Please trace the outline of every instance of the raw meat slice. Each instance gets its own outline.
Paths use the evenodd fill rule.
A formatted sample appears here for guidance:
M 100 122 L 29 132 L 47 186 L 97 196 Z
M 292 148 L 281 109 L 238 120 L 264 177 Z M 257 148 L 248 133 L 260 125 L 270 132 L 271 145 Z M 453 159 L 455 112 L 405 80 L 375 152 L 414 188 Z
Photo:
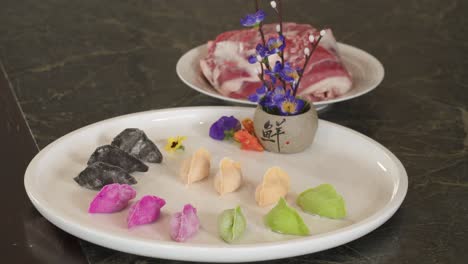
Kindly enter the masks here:
M 228 97 L 245 99 L 255 91 L 261 84 L 255 71 L 260 70 L 259 64 L 249 64 L 247 57 L 255 53 L 255 46 L 261 42 L 258 31 L 254 29 L 245 29 L 225 32 L 221 34 L 213 41 L 208 41 L 208 55 L 200 61 L 202 73 L 206 78 L 219 93 Z M 318 101 L 335 98 L 347 92 L 352 86 L 352 80 L 349 73 L 341 62 L 336 41 L 331 30 L 328 30 L 313 55 L 306 69 L 297 94 L 312 101 Z M 283 29 L 286 40 L 286 46 L 283 57 L 294 67 L 302 67 L 305 60 L 303 49 L 309 45 L 308 38 L 310 34 L 318 35 L 317 30 L 310 25 L 291 23 L 283 23 Z M 266 39 L 278 36 L 275 30 L 276 24 L 265 24 L 264 29 Z M 268 57 L 271 66 L 280 58 L 276 55 Z

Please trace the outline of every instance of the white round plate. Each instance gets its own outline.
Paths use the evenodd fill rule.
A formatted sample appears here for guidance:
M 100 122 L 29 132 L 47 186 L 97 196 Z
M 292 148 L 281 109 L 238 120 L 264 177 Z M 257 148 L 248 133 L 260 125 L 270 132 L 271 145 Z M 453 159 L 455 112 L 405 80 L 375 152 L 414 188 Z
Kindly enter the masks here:
M 358 48 L 342 43 L 338 43 L 338 47 L 340 52 L 341 58 L 346 67 L 351 74 L 353 79 L 353 86 L 348 92 L 334 99 L 315 102 L 314 103 L 318 110 L 330 104 L 351 99 L 362 95 L 369 92 L 374 89 L 380 84 L 384 77 L 384 69 L 381 63 L 372 55 Z M 180 79 L 187 85 L 193 89 L 203 94 L 223 100 L 237 103 L 253 105 L 257 104 L 246 99 L 238 99 L 232 98 L 222 95 L 215 89 L 211 85 L 202 74 L 199 63 L 200 59 L 206 56 L 208 47 L 204 44 L 192 49 L 183 55 L 176 64 L 176 71 Z
M 358 238 L 370 232 L 388 220 L 400 206 L 407 191 L 407 175 L 400 161 L 387 149 L 373 140 L 350 129 L 321 120 L 314 144 L 303 153 L 286 155 L 264 152 L 243 151 L 233 142 L 212 140 L 208 135 L 209 126 L 222 115 L 233 115 L 239 118 L 252 117 L 254 109 L 242 107 L 191 107 L 144 112 L 114 118 L 93 124 L 66 135 L 47 146 L 33 159 L 27 169 L 24 180 L 26 191 L 33 204 L 45 218 L 68 233 L 96 244 L 132 254 L 169 259 L 214 262 L 234 262 L 255 261 L 282 258 L 311 253 L 338 246 Z M 88 214 L 87 209 L 96 192 L 78 186 L 73 179 L 84 168 L 89 156 L 98 146 L 110 143 L 113 137 L 124 129 L 134 127 L 141 128 L 158 145 L 165 156 L 162 164 L 149 164 L 149 171 L 145 173 L 133 173 L 138 182 L 134 187 L 137 192 L 137 199 L 146 194 L 158 195 L 168 202 L 163 208 L 161 218 L 155 223 L 128 230 L 125 225 L 128 209 L 112 214 Z M 268 167 L 281 166 L 291 177 L 291 191 L 286 197 L 289 204 L 297 209 L 311 231 L 311 235 L 304 237 L 278 234 L 270 231 L 263 223 L 263 217 L 272 207 L 258 208 L 254 199 L 254 191 Z M 323 183 L 331 183 L 346 200 L 347 215 L 345 219 L 333 220 L 303 213 L 294 202 L 299 193 Z M 212 153 L 212 170 L 209 178 L 186 188 L 177 177 L 180 161 L 202 145 Z M 186 203 L 190 203 L 198 209 L 201 227 L 197 235 L 185 243 L 172 242 L 168 230 L 170 215 L 181 210 Z M 226 156 L 241 162 L 245 182 L 238 191 L 219 197 L 213 188 L 213 175 L 217 172 L 219 160 Z M 221 211 L 241 204 L 248 223 L 247 231 L 236 244 L 225 244 L 217 234 L 217 216 Z M 170 155 L 163 150 L 166 138 L 177 135 L 187 136 L 185 152 Z

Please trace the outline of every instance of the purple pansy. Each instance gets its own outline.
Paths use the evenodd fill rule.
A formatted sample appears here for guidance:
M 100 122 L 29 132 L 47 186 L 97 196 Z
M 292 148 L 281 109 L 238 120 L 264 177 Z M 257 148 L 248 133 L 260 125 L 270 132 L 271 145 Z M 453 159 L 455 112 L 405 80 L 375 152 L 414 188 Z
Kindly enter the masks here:
M 267 42 L 267 46 L 270 54 L 274 54 L 278 53 L 283 52 L 284 49 L 286 45 L 286 42 L 284 36 L 281 35 L 277 38 L 271 37 Z
M 252 14 L 248 14 L 243 18 L 239 21 L 242 23 L 240 24 L 247 27 L 257 26 L 264 20 L 265 16 L 265 12 L 262 10 L 258 10 L 256 13 Z
M 210 126 L 209 136 L 214 139 L 219 140 L 223 140 L 229 138 L 231 138 L 235 132 L 241 129 L 241 124 L 239 120 L 232 116 L 228 117 L 229 116 L 223 116 Z

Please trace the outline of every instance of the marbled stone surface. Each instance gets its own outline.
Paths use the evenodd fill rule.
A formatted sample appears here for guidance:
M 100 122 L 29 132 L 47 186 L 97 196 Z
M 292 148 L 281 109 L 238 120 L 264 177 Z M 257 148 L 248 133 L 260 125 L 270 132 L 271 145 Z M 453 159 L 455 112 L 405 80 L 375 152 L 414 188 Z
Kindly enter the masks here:
M 282 263 L 467 263 L 468 259 L 468 83 L 468 18 L 468 2 L 459 0 L 378 0 L 339 1 L 335 0 L 289 0 L 284 3 L 286 20 L 331 26 L 338 40 L 361 48 L 376 56 L 384 65 L 386 72 L 385 80 L 374 92 L 352 100 L 338 104 L 320 117 L 357 130 L 380 142 L 396 154 L 406 167 L 409 177 L 409 190 L 403 205 L 387 223 L 365 237 L 340 247 L 315 254 L 270 262 Z M 138 111 L 178 106 L 209 105 L 227 105 L 223 101 L 207 97 L 188 88 L 176 76 L 175 63 L 184 52 L 215 37 L 220 32 L 238 27 L 239 17 L 253 8 L 252 1 L 188 0 L 83 1 L 31 0 L 4 0 L 0 9 L 0 59 L 5 66 L 32 131 L 40 147 L 73 130 L 102 119 Z M 82 246 L 90 263 L 179 263 L 172 261 L 151 259 L 125 254 L 82 242 Z

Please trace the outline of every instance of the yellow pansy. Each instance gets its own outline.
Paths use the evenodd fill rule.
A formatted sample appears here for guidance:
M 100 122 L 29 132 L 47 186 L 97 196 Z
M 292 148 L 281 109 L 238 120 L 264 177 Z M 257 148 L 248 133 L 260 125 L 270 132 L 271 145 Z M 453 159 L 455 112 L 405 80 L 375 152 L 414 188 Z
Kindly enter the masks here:
M 179 149 L 184 149 L 183 142 L 186 138 L 185 136 L 178 136 L 176 137 L 172 137 L 168 138 L 167 143 L 165 147 L 165 150 L 169 152 L 172 152 Z

